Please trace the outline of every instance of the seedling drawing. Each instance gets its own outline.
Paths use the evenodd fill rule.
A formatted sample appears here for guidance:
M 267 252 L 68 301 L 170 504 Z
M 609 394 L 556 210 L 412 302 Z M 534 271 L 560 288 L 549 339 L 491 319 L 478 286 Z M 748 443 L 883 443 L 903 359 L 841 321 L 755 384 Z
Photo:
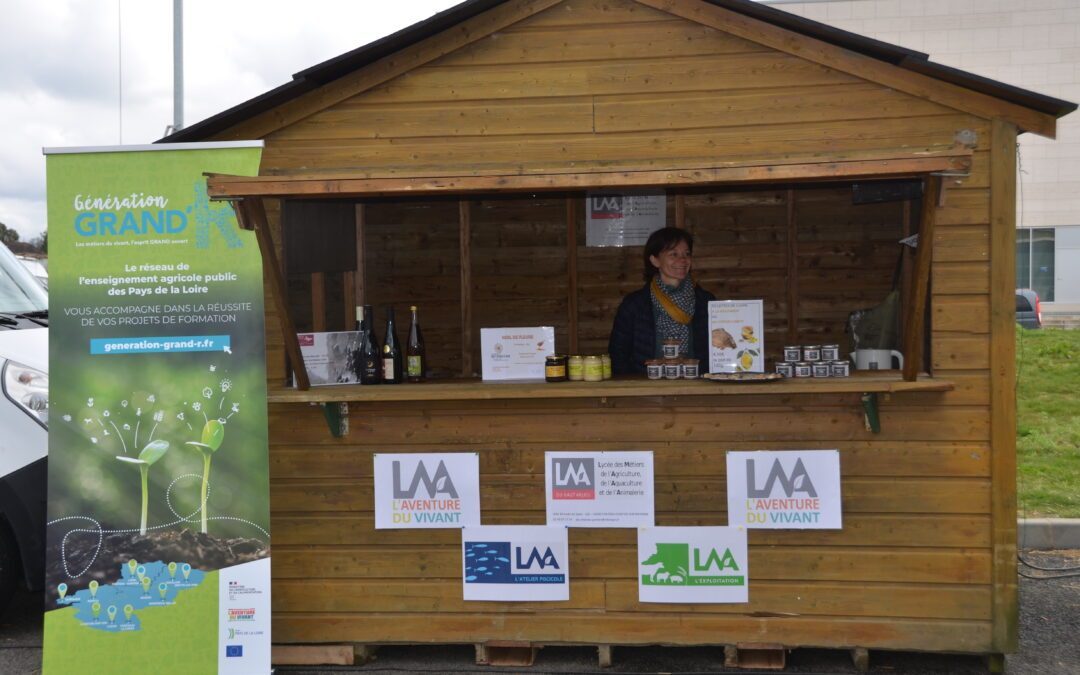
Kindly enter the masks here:
M 123 456 L 117 456 L 117 460 L 138 466 L 140 471 L 142 494 L 141 508 L 140 535 L 145 535 L 147 530 L 148 504 L 148 480 L 149 468 L 164 456 L 170 447 L 167 441 L 161 439 L 149 442 L 140 452 L 138 458 Z
M 224 425 L 218 420 L 212 419 L 206 421 L 201 434 L 201 442 L 188 441 L 187 445 L 191 446 L 201 454 L 203 459 L 203 473 L 201 489 L 201 533 L 207 533 L 207 503 L 209 478 L 213 453 L 219 449 L 224 439 Z

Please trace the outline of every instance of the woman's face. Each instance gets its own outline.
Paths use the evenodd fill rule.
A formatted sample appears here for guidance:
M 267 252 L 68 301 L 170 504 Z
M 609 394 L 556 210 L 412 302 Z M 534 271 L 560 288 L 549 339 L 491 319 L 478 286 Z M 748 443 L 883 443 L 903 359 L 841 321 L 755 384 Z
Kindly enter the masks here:
M 661 276 L 661 281 L 670 286 L 677 285 L 687 278 L 690 272 L 692 264 L 692 255 L 689 247 L 685 241 L 680 241 L 673 247 L 662 251 L 657 255 L 650 256 L 650 261 L 658 270 Z

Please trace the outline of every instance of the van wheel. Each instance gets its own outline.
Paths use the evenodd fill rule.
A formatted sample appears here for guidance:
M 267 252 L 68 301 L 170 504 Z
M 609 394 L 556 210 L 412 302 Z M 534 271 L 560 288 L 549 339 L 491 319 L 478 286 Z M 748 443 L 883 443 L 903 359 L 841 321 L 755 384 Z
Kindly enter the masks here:
M 17 544 L 6 522 L 0 520 L 0 616 L 5 612 L 14 594 L 21 577 L 21 566 Z

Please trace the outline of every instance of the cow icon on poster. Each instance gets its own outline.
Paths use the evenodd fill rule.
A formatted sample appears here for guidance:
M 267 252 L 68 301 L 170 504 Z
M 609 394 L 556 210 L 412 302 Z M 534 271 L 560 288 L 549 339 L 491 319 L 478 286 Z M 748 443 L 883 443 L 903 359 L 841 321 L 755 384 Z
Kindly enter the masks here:
M 380 454 L 374 456 L 375 529 L 425 529 L 456 528 L 480 524 L 479 495 L 479 456 L 475 453 L 413 454 Z
M 462 532 L 463 588 L 463 600 L 494 601 L 564 601 L 569 599 L 569 569 L 567 529 L 562 527 L 524 526 L 483 526 L 464 528 Z

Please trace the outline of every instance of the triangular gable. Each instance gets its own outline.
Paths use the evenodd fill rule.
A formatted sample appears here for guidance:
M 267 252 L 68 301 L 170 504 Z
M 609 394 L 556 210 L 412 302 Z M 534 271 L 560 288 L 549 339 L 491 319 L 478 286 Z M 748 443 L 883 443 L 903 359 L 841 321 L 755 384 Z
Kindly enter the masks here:
M 981 93 L 903 67 L 904 63 L 918 61 L 907 56 L 898 65 L 823 41 L 730 9 L 745 0 L 626 0 L 622 3 L 611 2 L 606 5 L 631 4 L 640 8 L 640 13 L 658 12 L 677 17 L 850 76 L 889 87 L 912 96 L 987 119 L 1000 118 L 1017 125 L 1020 129 L 1052 137 L 1056 127 L 1055 116 Z M 245 104 L 163 140 L 168 142 L 211 137 L 219 139 L 261 138 L 311 115 L 463 49 L 538 14 L 572 8 L 575 3 L 564 0 L 482 0 L 490 8 L 320 86 L 290 98 L 285 86 L 265 96 L 266 107 L 244 111 Z M 481 4 L 481 0 L 471 0 L 443 14 Z M 210 131 L 230 120 L 237 120 L 223 131 Z M 304 77 L 314 78 L 317 67 L 304 72 Z M 587 12 L 578 11 L 578 19 L 588 21 Z M 410 28 L 398 34 L 405 41 Z M 336 59 L 335 68 L 342 69 L 341 59 Z M 201 126 L 209 136 L 199 135 Z

